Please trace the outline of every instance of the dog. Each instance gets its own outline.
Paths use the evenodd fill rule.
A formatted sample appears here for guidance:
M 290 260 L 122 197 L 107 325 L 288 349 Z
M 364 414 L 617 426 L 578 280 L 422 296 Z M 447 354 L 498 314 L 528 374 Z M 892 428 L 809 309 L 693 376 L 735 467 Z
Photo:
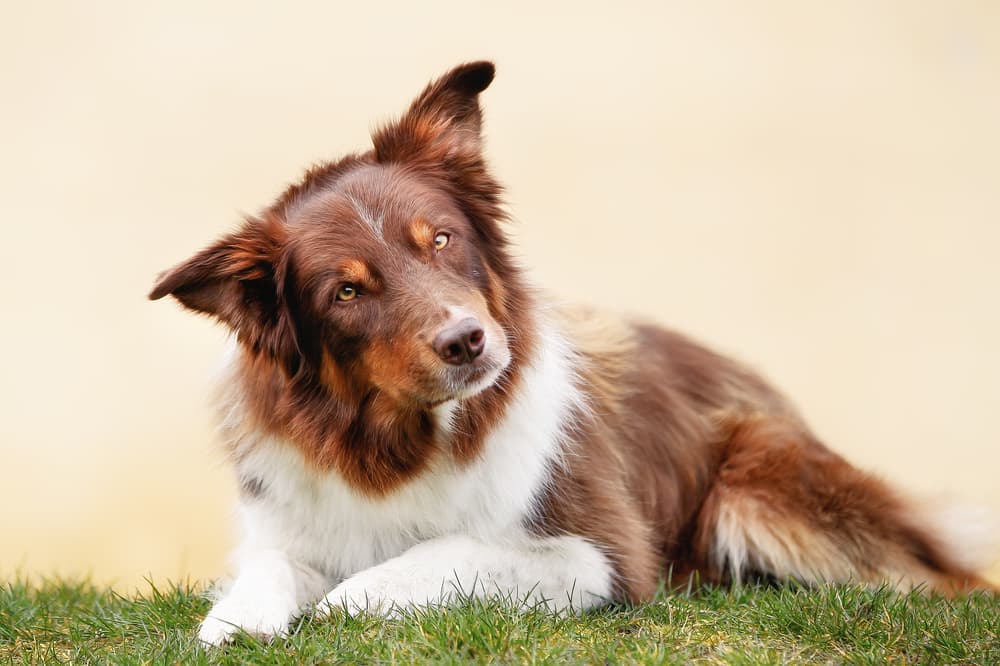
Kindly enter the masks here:
M 482 154 L 480 95 L 495 78 L 492 62 L 460 65 L 427 86 L 400 118 L 373 132 L 373 149 L 315 167 L 242 227 L 158 278 L 150 299 L 172 295 L 186 308 L 215 317 L 235 333 L 221 389 L 222 427 L 240 487 L 238 510 L 243 536 L 235 554 L 236 575 L 199 628 L 202 642 L 222 645 L 240 630 L 266 638 L 281 636 L 302 611 L 388 614 L 465 599 L 491 597 L 578 611 L 610 602 L 645 603 L 666 583 L 732 584 L 753 579 L 888 584 L 951 594 L 992 587 L 981 575 L 964 515 L 938 516 L 844 460 L 818 440 L 789 401 L 752 371 L 671 330 L 575 308 L 554 307 L 529 284 L 510 253 L 500 190 Z

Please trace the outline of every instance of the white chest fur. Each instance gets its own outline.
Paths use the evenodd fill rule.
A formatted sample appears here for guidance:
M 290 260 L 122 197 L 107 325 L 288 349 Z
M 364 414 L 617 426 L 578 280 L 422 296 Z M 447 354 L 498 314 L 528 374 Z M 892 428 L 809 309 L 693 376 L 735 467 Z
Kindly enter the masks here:
M 523 373 L 516 395 L 505 415 L 486 442 L 481 457 L 469 465 L 459 468 L 445 455 L 439 455 L 429 470 L 386 498 L 374 499 L 357 493 L 336 473 L 319 474 L 308 467 L 294 447 L 266 436 L 243 438 L 238 447 L 247 453 L 239 462 L 239 475 L 259 480 L 263 490 L 258 497 L 241 499 L 239 509 L 243 532 L 242 548 L 282 550 L 291 559 L 337 580 L 396 556 L 421 541 L 448 534 L 463 534 L 486 540 L 519 538 L 522 525 L 561 451 L 562 430 L 572 409 L 582 406 L 573 373 L 573 354 L 566 342 L 555 331 L 542 328 L 538 353 Z M 239 418 L 239 404 L 230 404 L 226 419 Z M 462 409 L 459 404 L 444 409 Z

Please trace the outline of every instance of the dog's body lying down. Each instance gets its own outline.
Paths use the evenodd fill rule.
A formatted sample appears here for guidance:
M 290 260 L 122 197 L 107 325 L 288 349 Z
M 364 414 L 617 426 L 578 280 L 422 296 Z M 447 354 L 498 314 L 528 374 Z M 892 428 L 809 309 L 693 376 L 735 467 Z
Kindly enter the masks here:
M 383 613 L 469 595 L 497 595 L 581 610 L 607 601 L 648 601 L 663 578 L 726 583 L 754 576 L 805 581 L 887 582 L 951 593 L 989 585 L 978 576 L 965 544 L 878 480 L 850 466 L 816 439 L 788 402 L 753 373 L 668 330 L 549 307 L 527 285 L 508 253 L 499 193 L 481 155 L 479 94 L 494 78 L 491 63 L 461 65 L 425 89 L 402 118 L 373 134 L 374 150 L 315 168 L 258 217 L 160 278 L 150 298 L 171 294 L 188 307 L 214 316 L 235 330 L 237 339 L 224 388 L 224 428 L 241 486 L 239 509 L 243 530 L 235 579 L 201 626 L 202 641 L 221 644 L 239 629 L 266 636 L 284 633 L 293 617 L 309 604 Z

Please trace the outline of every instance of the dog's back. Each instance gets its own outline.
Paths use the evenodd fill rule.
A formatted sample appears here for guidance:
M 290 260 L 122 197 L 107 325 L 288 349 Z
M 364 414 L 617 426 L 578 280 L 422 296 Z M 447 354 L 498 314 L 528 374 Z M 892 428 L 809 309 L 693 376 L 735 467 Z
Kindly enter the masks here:
M 674 332 L 646 324 L 602 323 L 599 314 L 565 316 L 568 331 L 575 332 L 581 360 L 581 386 L 592 408 L 578 415 L 576 451 L 546 495 L 540 531 L 567 530 L 615 546 L 622 595 L 637 600 L 646 599 L 668 569 L 678 586 L 694 575 L 706 582 L 722 583 L 757 578 L 819 582 L 892 583 L 907 587 L 922 585 L 946 594 L 990 586 L 975 570 L 989 563 L 990 526 L 979 512 L 952 511 L 947 519 L 965 524 L 939 524 L 925 507 L 907 499 L 876 478 L 854 468 L 818 440 L 788 401 L 754 373 Z

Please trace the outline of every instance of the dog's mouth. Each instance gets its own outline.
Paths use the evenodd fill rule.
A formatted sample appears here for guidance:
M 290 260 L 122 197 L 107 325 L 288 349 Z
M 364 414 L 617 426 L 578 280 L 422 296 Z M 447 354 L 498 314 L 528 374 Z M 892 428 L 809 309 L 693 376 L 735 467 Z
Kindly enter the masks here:
M 461 401 L 475 397 L 497 384 L 510 363 L 509 352 L 503 359 L 483 359 L 476 363 L 448 369 L 434 382 L 436 386 L 420 397 L 414 396 L 415 400 L 429 408 L 436 407 L 444 403 L 455 400 Z
M 449 383 L 453 385 L 453 399 L 463 399 L 475 396 L 495 384 L 507 366 L 509 362 L 501 363 L 487 363 L 455 369 L 451 374 Z

